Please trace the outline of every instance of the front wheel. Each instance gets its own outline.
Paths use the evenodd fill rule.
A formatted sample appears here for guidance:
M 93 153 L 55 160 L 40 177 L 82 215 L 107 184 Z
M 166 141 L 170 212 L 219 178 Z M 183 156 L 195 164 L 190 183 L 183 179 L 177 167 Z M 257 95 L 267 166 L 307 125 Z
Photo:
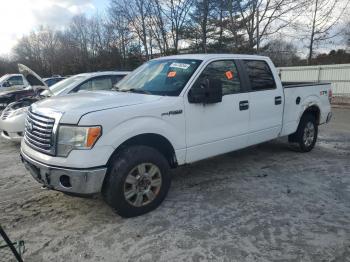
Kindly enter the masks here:
M 132 217 L 144 214 L 158 207 L 167 195 L 171 182 L 171 177 L 169 173 L 169 166 L 167 161 L 163 155 L 155 149 L 145 146 L 131 146 L 126 148 L 112 158 L 109 170 L 103 188 L 102 193 L 106 202 L 122 217 Z
M 305 114 L 301 119 L 297 130 L 294 134 L 290 135 L 289 140 L 292 142 L 297 142 L 299 146 L 300 151 L 303 152 L 307 152 L 311 151 L 314 147 L 317 139 L 318 133 L 318 126 L 317 124 L 314 116 L 310 114 Z

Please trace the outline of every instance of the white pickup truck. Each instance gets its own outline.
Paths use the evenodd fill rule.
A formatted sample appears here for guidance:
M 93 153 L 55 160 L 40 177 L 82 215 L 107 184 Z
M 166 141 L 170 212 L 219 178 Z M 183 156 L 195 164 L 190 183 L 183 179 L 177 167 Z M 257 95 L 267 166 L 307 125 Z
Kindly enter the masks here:
M 302 152 L 308 152 L 314 147 L 317 137 L 318 125 L 328 122 L 331 117 L 330 101 L 332 94 L 330 83 L 281 83 L 277 71 L 269 58 L 260 56 L 224 54 L 198 54 L 164 57 L 147 62 L 119 82 L 116 91 L 89 92 L 50 98 L 36 103 L 31 106 L 27 117 L 25 134 L 21 147 L 21 157 L 26 167 L 37 181 L 48 188 L 72 194 L 84 195 L 101 192 L 106 202 L 119 214 L 125 218 L 140 215 L 157 208 L 166 196 L 172 180 L 168 169 L 260 143 L 280 137 L 289 135 L 289 142 L 296 142 Z

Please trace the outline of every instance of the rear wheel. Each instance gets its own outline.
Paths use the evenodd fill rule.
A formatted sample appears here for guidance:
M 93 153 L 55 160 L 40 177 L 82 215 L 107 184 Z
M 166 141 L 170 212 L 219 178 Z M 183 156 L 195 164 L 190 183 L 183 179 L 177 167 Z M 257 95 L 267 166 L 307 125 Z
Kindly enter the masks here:
M 167 195 L 171 182 L 171 178 L 169 172 L 169 166 L 167 161 L 163 155 L 155 149 L 145 146 L 131 146 L 123 150 L 112 158 L 111 164 L 103 188 L 102 193 L 106 202 L 122 217 L 132 217 L 144 214 L 158 207 Z
M 314 147 L 317 139 L 318 131 L 318 126 L 316 122 L 316 120 L 314 116 L 310 114 L 305 114 L 301 119 L 297 130 L 295 133 L 289 136 L 289 141 L 298 143 L 300 152 L 307 152 L 311 151 Z

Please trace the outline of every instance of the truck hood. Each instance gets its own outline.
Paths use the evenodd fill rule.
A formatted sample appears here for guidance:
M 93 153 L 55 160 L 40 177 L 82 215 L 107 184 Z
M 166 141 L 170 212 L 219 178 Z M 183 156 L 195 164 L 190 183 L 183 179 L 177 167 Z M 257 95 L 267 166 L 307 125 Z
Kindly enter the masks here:
M 125 93 L 113 91 L 97 91 L 93 92 L 84 92 L 62 96 L 57 96 L 45 99 L 33 104 L 33 110 L 44 111 L 47 109 L 63 113 L 61 120 L 62 123 L 73 124 L 77 124 L 82 116 L 91 112 L 105 110 L 115 108 L 135 105 L 153 102 L 162 98 L 161 96 L 157 96 L 144 94 L 130 93 Z
M 35 90 L 38 88 L 43 89 L 50 90 L 46 84 L 40 76 L 38 75 L 32 70 L 26 66 L 22 64 L 18 64 L 18 69 L 20 73 L 24 76 L 31 87 Z

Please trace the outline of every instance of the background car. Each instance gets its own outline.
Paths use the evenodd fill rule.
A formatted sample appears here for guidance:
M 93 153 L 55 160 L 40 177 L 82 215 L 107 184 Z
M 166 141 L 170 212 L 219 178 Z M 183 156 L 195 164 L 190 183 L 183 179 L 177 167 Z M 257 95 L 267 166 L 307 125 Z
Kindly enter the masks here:
M 10 89 L 19 88 L 21 89 L 26 87 L 29 85 L 23 75 L 19 74 L 6 74 L 1 77 L 0 78 L 0 91 L 4 91 Z
M 24 65 L 18 63 L 18 67 L 20 74 L 12 75 L 8 75 L 11 80 L 4 80 L 8 82 L 8 83 L 17 84 L 16 89 L 14 85 L 6 90 L 2 91 L 0 90 L 0 114 L 6 108 L 8 104 L 19 100 L 26 97 L 31 97 L 36 95 L 48 88 L 44 81 L 34 72 L 30 69 Z M 19 86 L 19 84 L 23 83 L 27 86 L 24 88 Z M 16 76 L 16 80 L 14 80 Z
M 9 140 L 16 141 L 20 141 L 22 138 L 25 125 L 25 120 L 27 108 L 33 103 L 39 100 L 52 96 L 60 96 L 78 92 L 101 90 L 112 90 L 117 82 L 118 82 L 130 72 L 124 71 L 107 71 L 105 72 L 85 73 L 72 76 L 55 84 L 35 97 L 27 97 L 10 104 L 5 108 L 0 117 L 0 128 L 1 136 Z M 27 70 L 26 75 L 27 79 L 31 80 L 36 90 L 45 87 L 42 79 L 32 71 Z M 33 82 L 36 82 L 35 86 Z M 37 80 L 33 79 L 37 78 Z
M 30 97 L 34 95 L 35 95 L 35 93 L 33 89 L 30 86 L 23 89 L 17 89 L 4 91 L 0 92 L 0 113 L 11 103 L 19 100 L 25 97 Z

